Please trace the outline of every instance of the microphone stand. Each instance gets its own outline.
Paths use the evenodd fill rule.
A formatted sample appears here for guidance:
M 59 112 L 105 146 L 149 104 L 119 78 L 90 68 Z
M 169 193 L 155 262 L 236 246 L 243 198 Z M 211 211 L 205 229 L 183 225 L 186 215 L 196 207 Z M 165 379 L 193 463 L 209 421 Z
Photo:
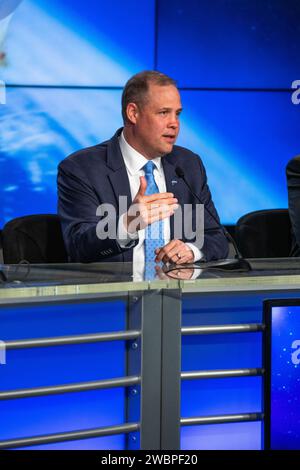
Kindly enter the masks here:
M 3 283 L 7 282 L 7 279 L 2 269 L 0 269 L 0 282 L 4 282 Z
M 225 260 L 218 260 L 214 262 L 209 262 L 209 266 L 203 266 L 204 269 L 219 269 L 224 270 L 246 272 L 252 270 L 251 266 L 249 262 L 243 258 L 239 250 L 235 241 L 223 225 L 219 222 L 215 216 L 201 200 L 197 194 L 193 190 L 188 182 L 185 177 L 184 172 L 181 167 L 176 167 L 175 170 L 177 176 L 182 179 L 195 199 L 199 201 L 199 203 L 204 205 L 204 207 L 208 213 L 217 225 L 216 228 L 220 228 L 223 232 L 227 240 L 232 244 L 234 248 L 237 256 L 233 259 Z

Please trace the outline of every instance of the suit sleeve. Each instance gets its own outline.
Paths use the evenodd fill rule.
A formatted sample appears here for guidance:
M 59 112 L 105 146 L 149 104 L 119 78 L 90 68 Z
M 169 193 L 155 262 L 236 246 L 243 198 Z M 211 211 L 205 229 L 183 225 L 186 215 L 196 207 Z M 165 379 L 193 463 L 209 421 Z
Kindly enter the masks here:
M 211 193 L 208 186 L 206 172 L 203 164 L 200 158 L 198 156 L 198 161 L 201 177 L 202 184 L 197 192 L 201 201 L 204 205 L 204 243 L 201 249 L 206 261 L 221 259 L 225 259 L 228 255 L 229 249 L 229 245 L 221 226 L 216 223 L 216 222 L 210 214 L 213 214 L 220 225 L 220 220 L 212 199 Z
M 79 166 L 73 160 L 65 160 L 59 165 L 58 170 L 57 184 L 58 190 L 58 213 L 61 220 L 63 235 L 67 251 L 71 262 L 95 262 L 105 260 L 106 258 L 118 255 L 124 251 L 117 242 L 116 235 L 118 214 L 116 212 L 116 208 L 110 207 L 110 211 L 99 215 L 99 206 L 106 202 L 99 200 L 93 188 Z M 128 245 L 126 248 L 132 248 L 138 242 L 133 240 L 132 245 Z

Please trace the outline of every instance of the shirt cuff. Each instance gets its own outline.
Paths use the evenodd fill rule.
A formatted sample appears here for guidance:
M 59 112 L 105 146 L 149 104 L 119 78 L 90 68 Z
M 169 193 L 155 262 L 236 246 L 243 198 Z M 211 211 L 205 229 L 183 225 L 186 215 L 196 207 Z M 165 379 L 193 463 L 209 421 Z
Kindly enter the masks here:
M 125 229 L 124 220 L 126 213 L 125 213 L 120 216 L 118 224 L 117 237 L 117 241 L 121 248 L 129 248 L 133 243 L 135 241 L 138 239 L 138 232 L 130 233 Z
M 194 259 L 193 262 L 196 262 L 204 258 L 204 255 L 199 248 L 195 245 L 191 243 L 186 243 L 187 246 L 192 250 L 194 255 Z

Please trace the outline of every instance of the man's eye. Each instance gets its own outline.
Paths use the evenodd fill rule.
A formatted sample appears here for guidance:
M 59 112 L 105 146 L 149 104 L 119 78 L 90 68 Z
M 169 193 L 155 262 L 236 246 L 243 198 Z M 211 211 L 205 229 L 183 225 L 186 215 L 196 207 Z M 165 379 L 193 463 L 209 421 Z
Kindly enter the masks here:
M 162 115 L 166 115 L 167 113 L 167 111 L 161 111 L 160 114 Z

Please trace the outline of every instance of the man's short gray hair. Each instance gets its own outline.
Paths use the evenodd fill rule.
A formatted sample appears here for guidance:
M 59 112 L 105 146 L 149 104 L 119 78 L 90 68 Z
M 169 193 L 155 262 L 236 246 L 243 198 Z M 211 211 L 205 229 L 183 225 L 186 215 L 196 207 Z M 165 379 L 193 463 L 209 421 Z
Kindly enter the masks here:
M 146 101 L 146 97 L 148 92 L 150 83 L 160 86 L 174 85 L 177 89 L 177 84 L 175 80 L 168 76 L 160 72 L 156 71 L 145 71 L 138 73 L 131 77 L 126 84 L 123 90 L 122 97 L 122 117 L 125 124 L 127 120 L 126 110 L 129 103 L 134 103 L 140 106 Z

